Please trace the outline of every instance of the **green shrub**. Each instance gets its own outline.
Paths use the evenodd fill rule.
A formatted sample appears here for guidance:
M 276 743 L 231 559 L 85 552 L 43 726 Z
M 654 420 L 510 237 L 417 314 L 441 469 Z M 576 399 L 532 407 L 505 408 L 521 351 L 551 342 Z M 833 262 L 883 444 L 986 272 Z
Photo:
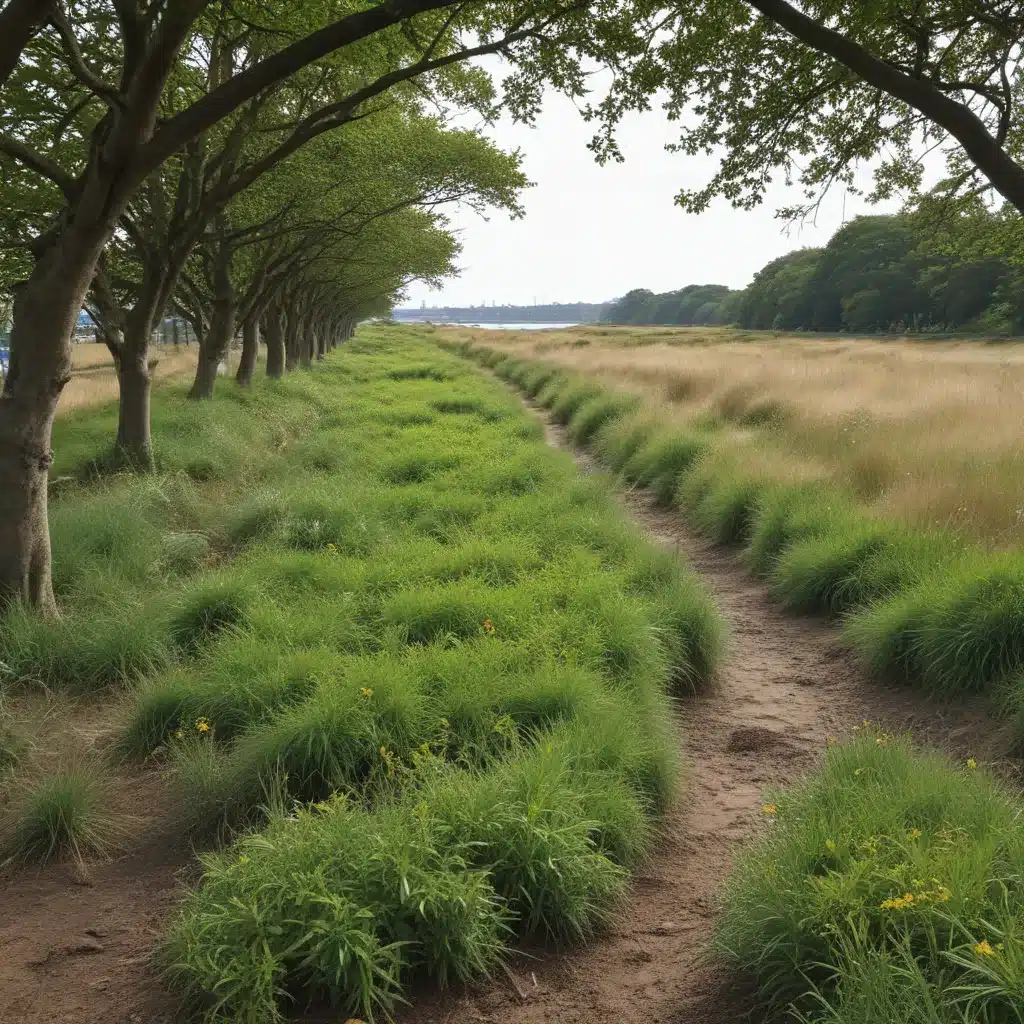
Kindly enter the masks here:
M 855 647 L 876 671 L 903 675 L 943 694 L 989 690 L 1006 679 L 1019 675 L 1024 667 L 1024 569 L 1016 554 L 959 559 L 933 575 L 916 588 L 858 613 L 848 622 L 847 633 Z
M 562 388 L 557 397 L 550 406 L 553 420 L 561 424 L 568 424 L 581 407 L 595 399 L 606 397 L 607 393 L 603 388 L 585 379 L 577 379 Z
M 920 583 L 950 561 L 959 547 L 952 538 L 923 536 L 887 524 L 866 522 L 848 529 L 796 542 L 780 555 L 772 571 L 772 589 L 789 608 L 805 611 L 823 611 L 836 614 L 890 598 Z
M 849 534 L 855 531 L 863 520 L 845 501 L 819 484 L 793 486 L 777 485 L 761 485 L 754 509 L 748 551 L 749 561 L 756 571 L 764 575 L 770 574 L 778 559 L 790 546 L 799 541 L 835 534 Z
M 727 885 L 718 945 L 736 968 L 755 976 L 765 1002 L 781 1010 L 793 1002 L 814 1020 L 1012 1021 L 1024 994 L 1024 820 L 1017 805 L 983 771 L 913 751 L 908 742 L 866 730 L 853 744 L 830 749 L 823 768 L 797 788 L 771 797 L 769 829 L 751 849 L 742 854 Z M 863 1015 L 871 1005 L 886 1008 L 880 1018 Z M 933 1015 L 919 1016 L 909 1007 L 915 1001 Z

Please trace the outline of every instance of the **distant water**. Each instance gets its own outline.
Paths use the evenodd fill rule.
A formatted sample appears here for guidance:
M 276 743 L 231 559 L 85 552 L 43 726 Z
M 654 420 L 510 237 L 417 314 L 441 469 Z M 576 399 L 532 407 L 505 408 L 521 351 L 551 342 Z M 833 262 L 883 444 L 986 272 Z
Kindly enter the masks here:
M 525 330 L 562 329 L 580 325 L 576 323 L 550 323 L 540 322 L 518 323 L 474 323 L 440 324 L 444 326 L 470 327 L 494 330 Z

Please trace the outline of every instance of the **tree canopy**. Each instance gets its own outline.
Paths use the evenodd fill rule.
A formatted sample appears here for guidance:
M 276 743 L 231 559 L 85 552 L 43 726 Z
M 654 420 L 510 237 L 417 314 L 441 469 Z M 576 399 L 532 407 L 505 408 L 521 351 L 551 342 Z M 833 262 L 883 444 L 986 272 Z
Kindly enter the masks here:
M 933 232 L 912 216 L 864 216 L 845 224 L 823 248 L 801 248 L 774 260 L 757 272 L 747 289 L 733 290 L 717 285 L 690 285 L 678 291 L 658 295 L 644 289 L 633 290 L 614 304 L 603 319 L 624 324 L 736 325 L 749 329 L 864 333 L 887 332 L 1007 334 L 1024 332 L 1024 273 L 1017 263 L 982 254 L 972 260 L 937 248 Z

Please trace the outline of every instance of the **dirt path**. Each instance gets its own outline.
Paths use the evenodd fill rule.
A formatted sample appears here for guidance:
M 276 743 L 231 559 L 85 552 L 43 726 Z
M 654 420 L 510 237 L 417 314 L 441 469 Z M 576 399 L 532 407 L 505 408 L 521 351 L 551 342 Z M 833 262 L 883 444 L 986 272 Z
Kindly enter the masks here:
M 402 1024 L 523 1024 L 546 1021 L 568 1024 L 729 1024 L 750 1018 L 750 994 L 742 980 L 726 976 L 709 964 L 707 955 L 716 909 L 716 893 L 740 843 L 758 829 L 764 788 L 796 780 L 816 763 L 831 736 L 841 737 L 866 718 L 891 730 L 911 729 L 923 740 L 977 756 L 997 753 L 1002 739 L 985 713 L 935 704 L 916 694 L 880 686 L 860 673 L 840 646 L 835 624 L 783 614 L 735 555 L 707 543 L 685 527 L 678 513 L 657 508 L 646 493 L 634 490 L 620 496 L 629 515 L 659 545 L 679 552 L 707 582 L 729 627 L 729 651 L 714 689 L 683 704 L 681 740 L 690 767 L 687 797 L 666 818 L 663 842 L 635 887 L 612 932 L 580 951 L 517 958 L 510 975 L 483 989 L 420 997 Z M 564 431 L 547 425 L 548 441 L 557 447 L 568 447 Z M 596 468 L 589 456 L 576 451 L 577 463 L 590 472 Z

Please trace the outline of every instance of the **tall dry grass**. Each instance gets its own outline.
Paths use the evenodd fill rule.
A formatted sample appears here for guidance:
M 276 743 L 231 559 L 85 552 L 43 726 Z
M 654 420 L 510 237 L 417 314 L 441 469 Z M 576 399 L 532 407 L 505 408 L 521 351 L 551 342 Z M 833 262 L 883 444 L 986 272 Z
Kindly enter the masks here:
M 876 513 L 920 525 L 943 526 L 1003 547 L 1024 543 L 1024 343 L 943 342 L 780 336 L 718 329 L 589 327 L 546 332 L 499 332 L 468 329 L 445 331 L 526 357 L 539 357 L 596 376 L 605 384 L 640 393 L 659 417 L 715 422 L 738 459 L 765 473 L 789 479 L 827 478 L 851 490 Z
M 73 346 L 73 365 L 72 378 L 62 393 L 57 414 L 64 414 L 73 410 L 97 405 L 118 398 L 118 384 L 111 355 L 103 344 L 83 343 Z M 195 371 L 197 346 L 175 348 L 170 345 L 156 349 L 155 378 L 157 382 L 172 379 L 186 379 Z

